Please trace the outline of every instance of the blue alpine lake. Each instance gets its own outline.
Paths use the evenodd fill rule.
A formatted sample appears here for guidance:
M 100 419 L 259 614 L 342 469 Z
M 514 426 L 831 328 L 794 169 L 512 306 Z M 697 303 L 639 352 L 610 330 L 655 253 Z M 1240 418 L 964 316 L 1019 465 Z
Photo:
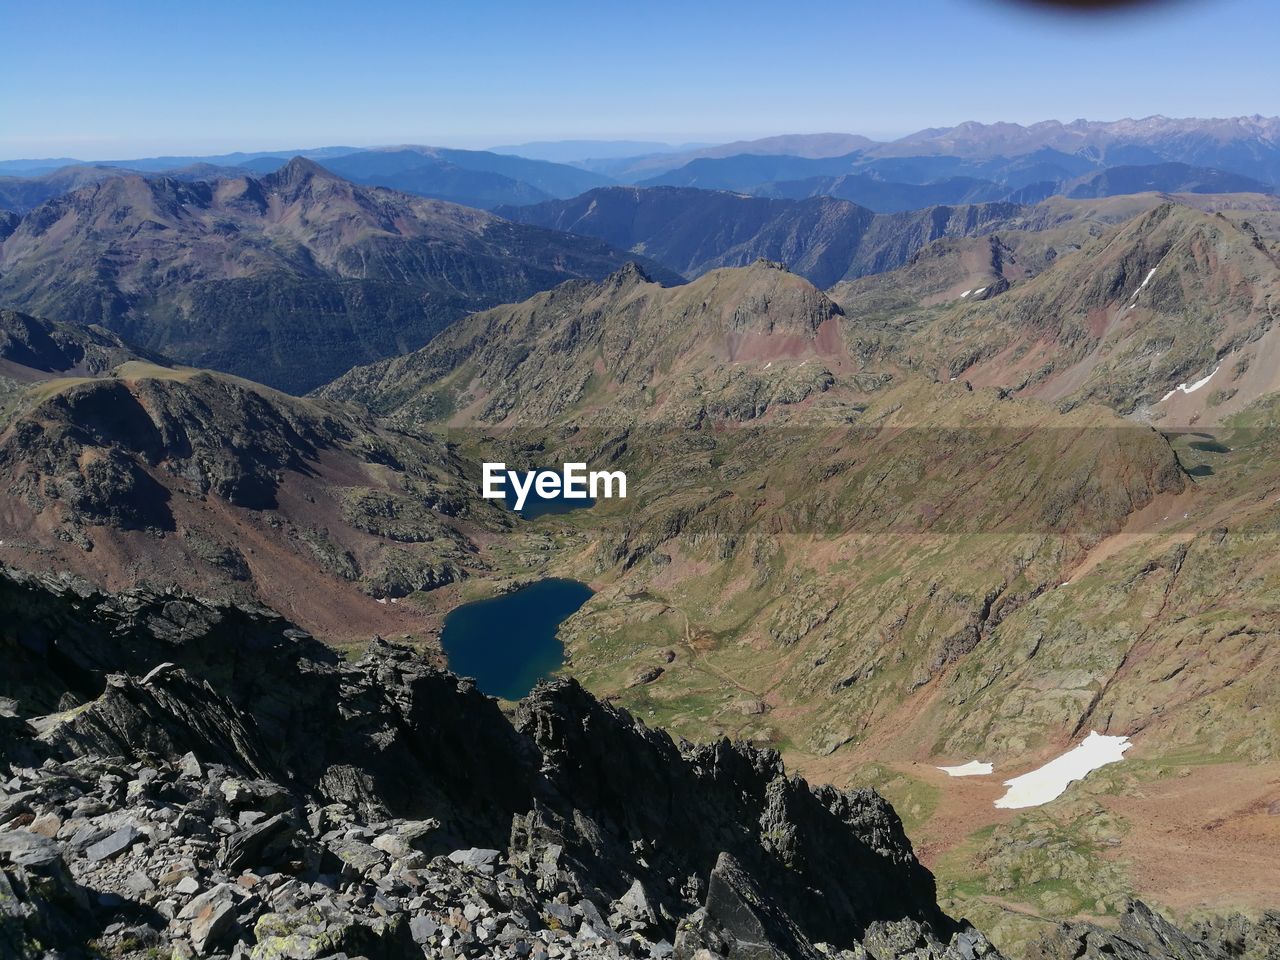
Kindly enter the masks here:
M 564 648 L 556 636 L 559 625 L 589 599 L 593 592 L 586 584 L 573 580 L 552 578 L 539 581 L 510 593 L 458 606 L 445 617 L 441 639 L 450 670 L 461 676 L 474 677 L 480 692 L 514 701 L 529 693 L 539 680 L 548 677 L 564 663 Z

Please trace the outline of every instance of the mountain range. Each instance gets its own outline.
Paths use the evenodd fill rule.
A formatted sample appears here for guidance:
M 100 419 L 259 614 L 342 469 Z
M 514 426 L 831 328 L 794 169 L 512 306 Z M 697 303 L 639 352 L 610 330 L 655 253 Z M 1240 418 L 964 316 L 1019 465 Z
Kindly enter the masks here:
M 837 134 L 743 143 L 572 166 L 466 150 L 333 148 L 320 157 L 155 158 L 181 166 L 93 166 L 0 184 L 18 210 L 0 219 L 0 326 L 0 595 L 24 627 L 0 626 L 14 669 L 0 675 L 0 759 L 15 770 L 0 791 L 0 938 L 83 936 L 220 955 L 410 957 L 462 944 L 472 952 L 571 942 L 576 955 L 769 957 L 1271 960 L 1280 797 L 1280 568 L 1277 547 L 1280 237 L 1270 122 L 1150 120 L 1113 124 L 963 125 L 884 144 Z M 442 629 L 450 610 L 556 577 L 588 583 L 593 595 L 559 626 L 564 678 L 502 707 L 447 673 Z M 481 462 L 529 468 L 576 460 L 628 473 L 629 497 L 527 519 L 477 496 Z M 996 808 L 1005 781 L 1060 757 L 1092 732 L 1132 741 L 1123 756 L 1039 807 Z M 726 186 L 609 184 L 605 176 L 670 179 L 742 176 Z M 96 860 L 87 851 L 129 826 L 118 849 Z M 421 195 L 451 191 L 493 211 Z M 976 764 L 992 773 L 953 778 L 944 769 Z M 378 635 L 361 660 L 339 656 Z
M 1037 155 L 1096 165 L 1143 165 L 1162 162 L 1177 162 L 1229 171 L 1273 184 L 1280 180 L 1280 118 L 1255 116 L 1211 119 L 1151 117 L 1113 121 L 1048 121 L 1032 124 L 967 122 L 951 127 L 929 128 L 888 142 L 844 134 L 790 135 L 723 145 L 714 149 L 640 157 L 631 162 L 615 161 L 594 168 L 624 181 L 655 177 L 702 160 L 747 155 L 785 156 L 823 161 L 855 155 L 884 163 L 906 163 L 923 158 L 950 158 L 968 163 L 1001 163 Z
M 907 186 L 930 186 L 956 177 L 990 181 L 987 199 L 1033 200 L 1078 187 L 1074 180 L 1114 168 L 1145 168 L 1127 178 L 1146 177 L 1150 184 L 1142 189 L 1189 190 L 1191 182 L 1211 192 L 1271 191 L 1280 180 L 1280 140 L 1276 118 L 1174 119 L 1156 116 L 1139 120 L 1047 122 L 1029 125 L 965 123 L 954 127 L 928 129 L 888 142 L 842 133 L 790 135 L 686 148 L 645 142 L 569 141 L 495 147 L 486 151 L 412 145 L 365 148 L 336 146 L 302 150 L 85 162 L 70 158 L 0 161 L 0 209 L 17 210 L 31 195 L 56 189 L 55 181 L 28 187 L 9 179 L 71 178 L 61 168 L 91 166 L 125 168 L 148 173 L 168 173 L 195 167 L 223 168 L 229 175 L 270 173 L 296 155 L 314 160 L 355 181 L 484 208 L 570 198 L 593 188 L 617 184 L 688 186 L 793 195 L 802 188 L 792 182 L 857 175 L 891 184 L 882 200 L 863 183 L 860 195 L 845 196 L 881 212 L 893 212 L 911 196 Z M 1196 169 L 1181 174 L 1182 186 L 1173 185 L 1172 163 Z M 964 197 L 947 193 L 928 202 L 960 203 Z M 1118 184 L 1100 188 L 1132 193 Z
M 124 175 L 107 179 L 42 204 L 18 219 L 0 246 L 0 297 L 10 304 L 60 321 L 101 324 L 142 345 L 195 365 L 213 367 L 299 393 L 320 385 L 357 363 L 409 350 L 470 310 L 523 297 L 573 276 L 605 276 L 628 259 L 600 242 L 516 224 L 475 209 L 352 184 L 299 157 L 272 174 L 206 182 Z
M 20 213 L 80 186 L 129 171 L 146 176 L 163 175 L 183 179 L 211 179 L 266 175 L 277 171 L 297 155 L 315 162 L 351 181 L 486 209 L 500 204 L 527 203 L 574 196 L 586 190 L 614 182 L 608 178 L 568 165 L 491 152 L 410 145 L 366 150 L 336 147 L 290 153 L 234 154 L 209 157 L 163 157 L 87 164 L 76 161 L 0 161 L 0 182 L 0 208 Z

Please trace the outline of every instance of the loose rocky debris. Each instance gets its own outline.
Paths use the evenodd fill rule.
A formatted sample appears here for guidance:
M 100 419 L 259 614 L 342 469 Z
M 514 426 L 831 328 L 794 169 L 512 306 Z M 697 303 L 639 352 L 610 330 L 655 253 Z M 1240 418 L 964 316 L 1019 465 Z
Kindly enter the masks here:
M 592 698 L 571 680 L 542 685 L 509 718 L 469 683 L 432 668 L 412 651 L 375 641 L 361 660 L 348 663 L 270 613 L 141 591 L 115 597 L 0 570 L 0 706 L 0 957 L 264 960 L 407 960 L 468 957 L 692 960 L 836 957 L 845 960 L 1000 960 L 982 934 L 938 909 L 932 876 L 918 863 L 891 807 L 873 791 L 843 792 L 787 776 L 776 754 L 742 745 L 681 743 Z
M 17 770 L 4 786 L 0 862 L 5 880 L 3 956 L 39 955 L 51 943 L 67 948 L 80 930 L 94 935 L 82 948 L 86 954 L 192 957 L 230 954 L 258 959 L 327 957 L 337 953 L 372 957 L 453 956 L 556 957 L 580 955 L 663 957 L 673 955 L 639 880 L 617 901 L 599 908 L 561 878 L 554 850 L 534 865 L 491 849 L 472 848 L 432 857 L 423 851 L 439 823 L 398 819 L 368 822 L 346 804 L 297 804 L 273 782 L 241 780 L 220 764 L 202 765 L 191 754 L 181 761 L 153 766 L 113 760 L 77 759 Z M 271 815 L 272 798 L 288 798 L 287 808 Z
M 301 802 L 270 781 L 241 779 L 221 764 L 204 764 L 190 755 L 154 766 L 118 759 L 78 758 L 12 770 L 0 797 L 0 956 L 60 956 L 221 957 L 304 960 L 331 956 L 556 958 L 560 957 L 869 956 L 863 950 L 838 951 L 811 944 L 729 854 L 722 854 L 709 876 L 703 905 L 675 923 L 637 878 L 616 900 L 584 886 L 560 845 L 541 847 L 535 856 L 473 847 L 431 857 L 427 852 L 440 823 L 395 818 L 369 821 L 348 804 Z M 970 930 L 956 934 L 948 951 L 925 923 L 907 920 L 873 926 L 866 935 L 871 957 L 996 957 L 980 934 Z M 703 885 L 690 876 L 691 891 Z

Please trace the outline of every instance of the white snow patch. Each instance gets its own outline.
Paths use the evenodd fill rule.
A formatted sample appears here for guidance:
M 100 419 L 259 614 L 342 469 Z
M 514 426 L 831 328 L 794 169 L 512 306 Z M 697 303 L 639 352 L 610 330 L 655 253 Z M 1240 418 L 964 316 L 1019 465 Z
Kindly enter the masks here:
M 1212 371 L 1203 378 L 1190 384 L 1182 383 L 1175 387 L 1162 397 L 1161 402 L 1165 401 L 1172 397 L 1175 393 L 1180 392 L 1186 394 L 1190 394 L 1207 385 L 1221 367 L 1221 363 Z
M 974 296 L 978 296 L 985 292 L 986 288 L 985 286 L 974 290 L 972 292 Z
M 1159 265 L 1155 268 L 1152 268 L 1138 287 L 1134 292 L 1131 298 L 1131 302 L 1128 304 L 1128 308 L 1134 307 L 1139 294 L 1149 283 L 1157 269 Z
M 763 369 L 765 370 L 769 369 L 772 365 L 772 361 L 768 361 L 765 365 Z
M 993 764 L 989 762 L 982 762 L 975 760 L 962 765 L 952 766 L 940 766 L 936 768 L 953 777 L 964 777 L 986 775 L 993 773 Z
M 960 296 L 962 299 L 967 297 L 974 291 L 970 290 L 965 290 Z
M 1132 746 L 1127 736 L 1105 736 L 1093 731 L 1084 741 L 1068 752 L 1033 771 L 1004 782 L 1009 791 L 995 802 L 996 808 L 1017 809 L 1042 805 L 1060 796 L 1071 782 L 1082 779 L 1091 771 L 1123 759 L 1123 753 Z

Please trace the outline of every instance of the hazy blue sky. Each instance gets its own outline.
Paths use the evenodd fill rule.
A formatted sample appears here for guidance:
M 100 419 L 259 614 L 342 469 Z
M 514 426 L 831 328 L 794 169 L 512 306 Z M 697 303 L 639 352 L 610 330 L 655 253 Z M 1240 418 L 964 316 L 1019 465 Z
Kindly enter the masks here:
M 156 154 L 410 142 L 471 146 L 565 137 L 711 139 L 836 130 L 886 136 L 967 120 L 1109 119 L 1144 115 L 1213 116 L 1280 112 L 1280 4 L 1273 0 L 1191 0 L 1093 19 L 1029 9 L 1010 0 L 650 0 L 626 4 L 605 0 L 366 2 L 227 0 L 212 4 L 63 0 L 57 3 L 4 3 L 0 21 L 6 41 L 0 60 L 0 158 L 58 156 L 104 159 Z

